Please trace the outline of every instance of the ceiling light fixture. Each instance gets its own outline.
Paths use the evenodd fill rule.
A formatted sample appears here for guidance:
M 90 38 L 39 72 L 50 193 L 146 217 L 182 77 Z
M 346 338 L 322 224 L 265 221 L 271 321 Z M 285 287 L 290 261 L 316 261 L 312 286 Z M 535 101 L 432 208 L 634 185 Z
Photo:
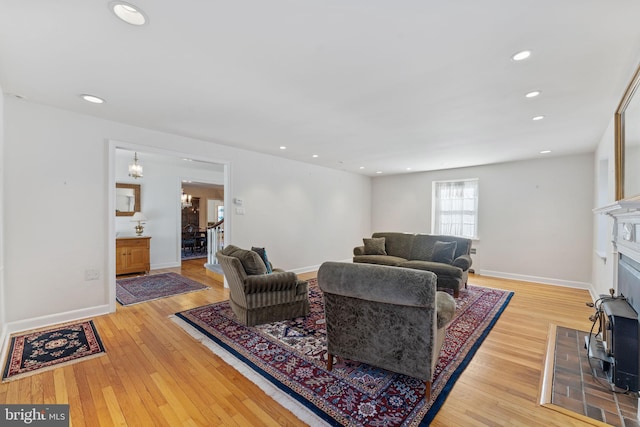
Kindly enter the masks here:
M 88 102 L 96 104 L 101 104 L 105 102 L 105 100 L 99 97 L 93 95 L 87 94 L 83 94 L 82 93 L 81 98 Z
M 182 189 L 181 198 L 181 207 L 182 209 L 187 208 L 192 206 L 192 195 L 188 194 L 185 193 L 184 189 Z
M 551 153 L 551 150 L 544 150 L 539 152 L 541 153 L 539 154 L 547 154 Z
M 517 53 L 512 56 L 512 60 L 516 61 L 520 61 L 529 58 L 531 54 L 531 51 L 525 50 Z
M 376 171 L 376 174 L 382 174 L 382 171 Z
M 285 146 L 280 146 L 280 148 L 279 146 L 280 150 L 286 150 L 287 147 Z
M 142 10 L 135 6 L 125 2 L 121 1 L 113 1 L 109 3 L 109 7 L 118 18 L 127 23 L 133 25 L 137 26 L 141 26 L 147 23 L 148 19 L 146 15 Z
M 541 91 L 537 90 L 533 91 L 532 91 L 525 94 L 525 97 L 530 98 L 536 97 L 540 95 L 541 93 Z
M 138 178 L 142 178 L 143 176 L 143 168 L 138 162 L 137 152 L 135 152 L 134 155 L 134 161 L 133 163 L 129 165 L 129 176 L 137 179 Z
M 317 158 L 320 156 L 317 154 L 313 154 L 312 156 L 313 158 Z
M 546 117 L 543 115 L 538 115 L 540 116 L 536 116 L 531 119 L 534 121 L 538 121 L 543 119 Z

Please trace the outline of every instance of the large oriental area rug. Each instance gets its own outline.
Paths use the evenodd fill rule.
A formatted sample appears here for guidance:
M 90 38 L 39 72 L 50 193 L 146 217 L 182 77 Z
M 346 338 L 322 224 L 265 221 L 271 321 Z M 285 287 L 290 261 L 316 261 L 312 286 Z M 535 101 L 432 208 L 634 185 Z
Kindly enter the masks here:
M 116 281 L 116 300 L 122 305 L 130 305 L 185 293 L 206 289 L 209 289 L 207 286 L 176 273 L 162 273 L 130 278 L 120 279 Z
M 428 426 L 444 402 L 451 389 L 507 305 L 513 294 L 507 291 L 471 286 L 460 293 L 455 317 L 448 327 L 445 341 L 433 382 L 431 401 L 424 402 L 425 387 L 423 381 L 356 362 L 339 360 L 331 371 L 326 370 L 326 334 L 322 294 L 313 279 L 310 283 L 311 310 L 309 316 L 247 328 L 238 323 L 227 301 L 192 309 L 176 314 L 174 320 L 195 337 L 250 379 L 309 425 Z

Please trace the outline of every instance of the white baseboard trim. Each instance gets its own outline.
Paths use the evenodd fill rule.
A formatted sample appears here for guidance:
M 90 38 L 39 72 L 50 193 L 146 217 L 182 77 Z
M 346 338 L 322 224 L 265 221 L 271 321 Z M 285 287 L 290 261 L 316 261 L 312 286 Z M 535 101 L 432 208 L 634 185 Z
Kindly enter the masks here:
M 316 265 L 314 266 L 310 266 L 298 268 L 297 269 L 287 270 L 295 273 L 298 274 L 306 273 L 316 271 L 319 269 L 320 265 Z
M 6 326 L 7 334 L 12 334 L 25 331 L 39 329 L 49 326 L 66 323 L 110 313 L 109 304 L 98 306 L 44 316 L 12 322 L 8 322 Z
M 150 268 L 152 270 L 181 267 L 181 263 L 179 260 L 178 262 L 174 262 L 155 264 L 151 265 Z
M 299 274 L 317 271 L 320 268 L 321 264 L 319 265 L 315 265 L 311 266 L 303 267 L 297 269 L 287 270 L 294 272 L 294 273 Z M 349 259 L 340 260 L 336 261 L 339 262 L 352 263 L 352 258 L 347 258 Z
M 591 283 L 580 282 L 576 281 L 570 281 L 559 279 L 550 278 L 517 274 L 494 271 L 486 270 L 480 270 L 478 274 L 485 276 L 530 282 L 559 286 L 589 290 L 593 296 L 593 287 Z

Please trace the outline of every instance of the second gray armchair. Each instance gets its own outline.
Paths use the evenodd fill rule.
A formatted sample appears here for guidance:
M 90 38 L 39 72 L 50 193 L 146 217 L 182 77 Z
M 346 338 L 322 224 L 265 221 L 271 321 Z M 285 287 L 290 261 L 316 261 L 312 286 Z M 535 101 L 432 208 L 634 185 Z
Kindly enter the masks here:
M 334 356 L 366 363 L 370 365 L 423 380 L 426 384 L 425 397 L 430 399 L 431 384 L 445 336 L 446 326 L 453 318 L 455 311 L 455 300 L 448 293 L 436 291 L 436 275 L 431 272 L 398 267 L 332 262 L 326 262 L 319 267 L 318 283 L 324 297 L 327 336 L 328 370 L 332 369 Z
M 304 316 L 309 314 L 308 283 L 299 279 L 295 273 L 275 269 L 273 273 L 267 274 L 267 269 L 263 259 L 255 252 L 230 245 L 216 253 L 216 257 L 220 263 L 230 290 L 230 304 L 233 311 L 241 323 L 249 326 Z

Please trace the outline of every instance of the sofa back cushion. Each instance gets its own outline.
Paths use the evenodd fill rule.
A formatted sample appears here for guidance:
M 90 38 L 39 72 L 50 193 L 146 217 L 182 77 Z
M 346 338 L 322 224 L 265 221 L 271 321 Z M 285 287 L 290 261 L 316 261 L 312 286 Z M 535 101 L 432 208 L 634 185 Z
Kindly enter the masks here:
M 410 233 L 390 232 L 377 232 L 372 235 L 373 238 L 378 238 L 385 237 L 385 248 L 387 255 L 408 259 L 411 252 L 413 241 L 415 235 Z
M 455 242 L 456 246 L 453 258 L 454 259 L 462 255 L 469 254 L 471 247 L 471 239 L 452 236 L 438 235 L 416 234 L 414 238 L 409 257 L 406 259 L 413 260 L 432 261 L 436 242 L 441 242 L 445 243 L 450 242 Z

